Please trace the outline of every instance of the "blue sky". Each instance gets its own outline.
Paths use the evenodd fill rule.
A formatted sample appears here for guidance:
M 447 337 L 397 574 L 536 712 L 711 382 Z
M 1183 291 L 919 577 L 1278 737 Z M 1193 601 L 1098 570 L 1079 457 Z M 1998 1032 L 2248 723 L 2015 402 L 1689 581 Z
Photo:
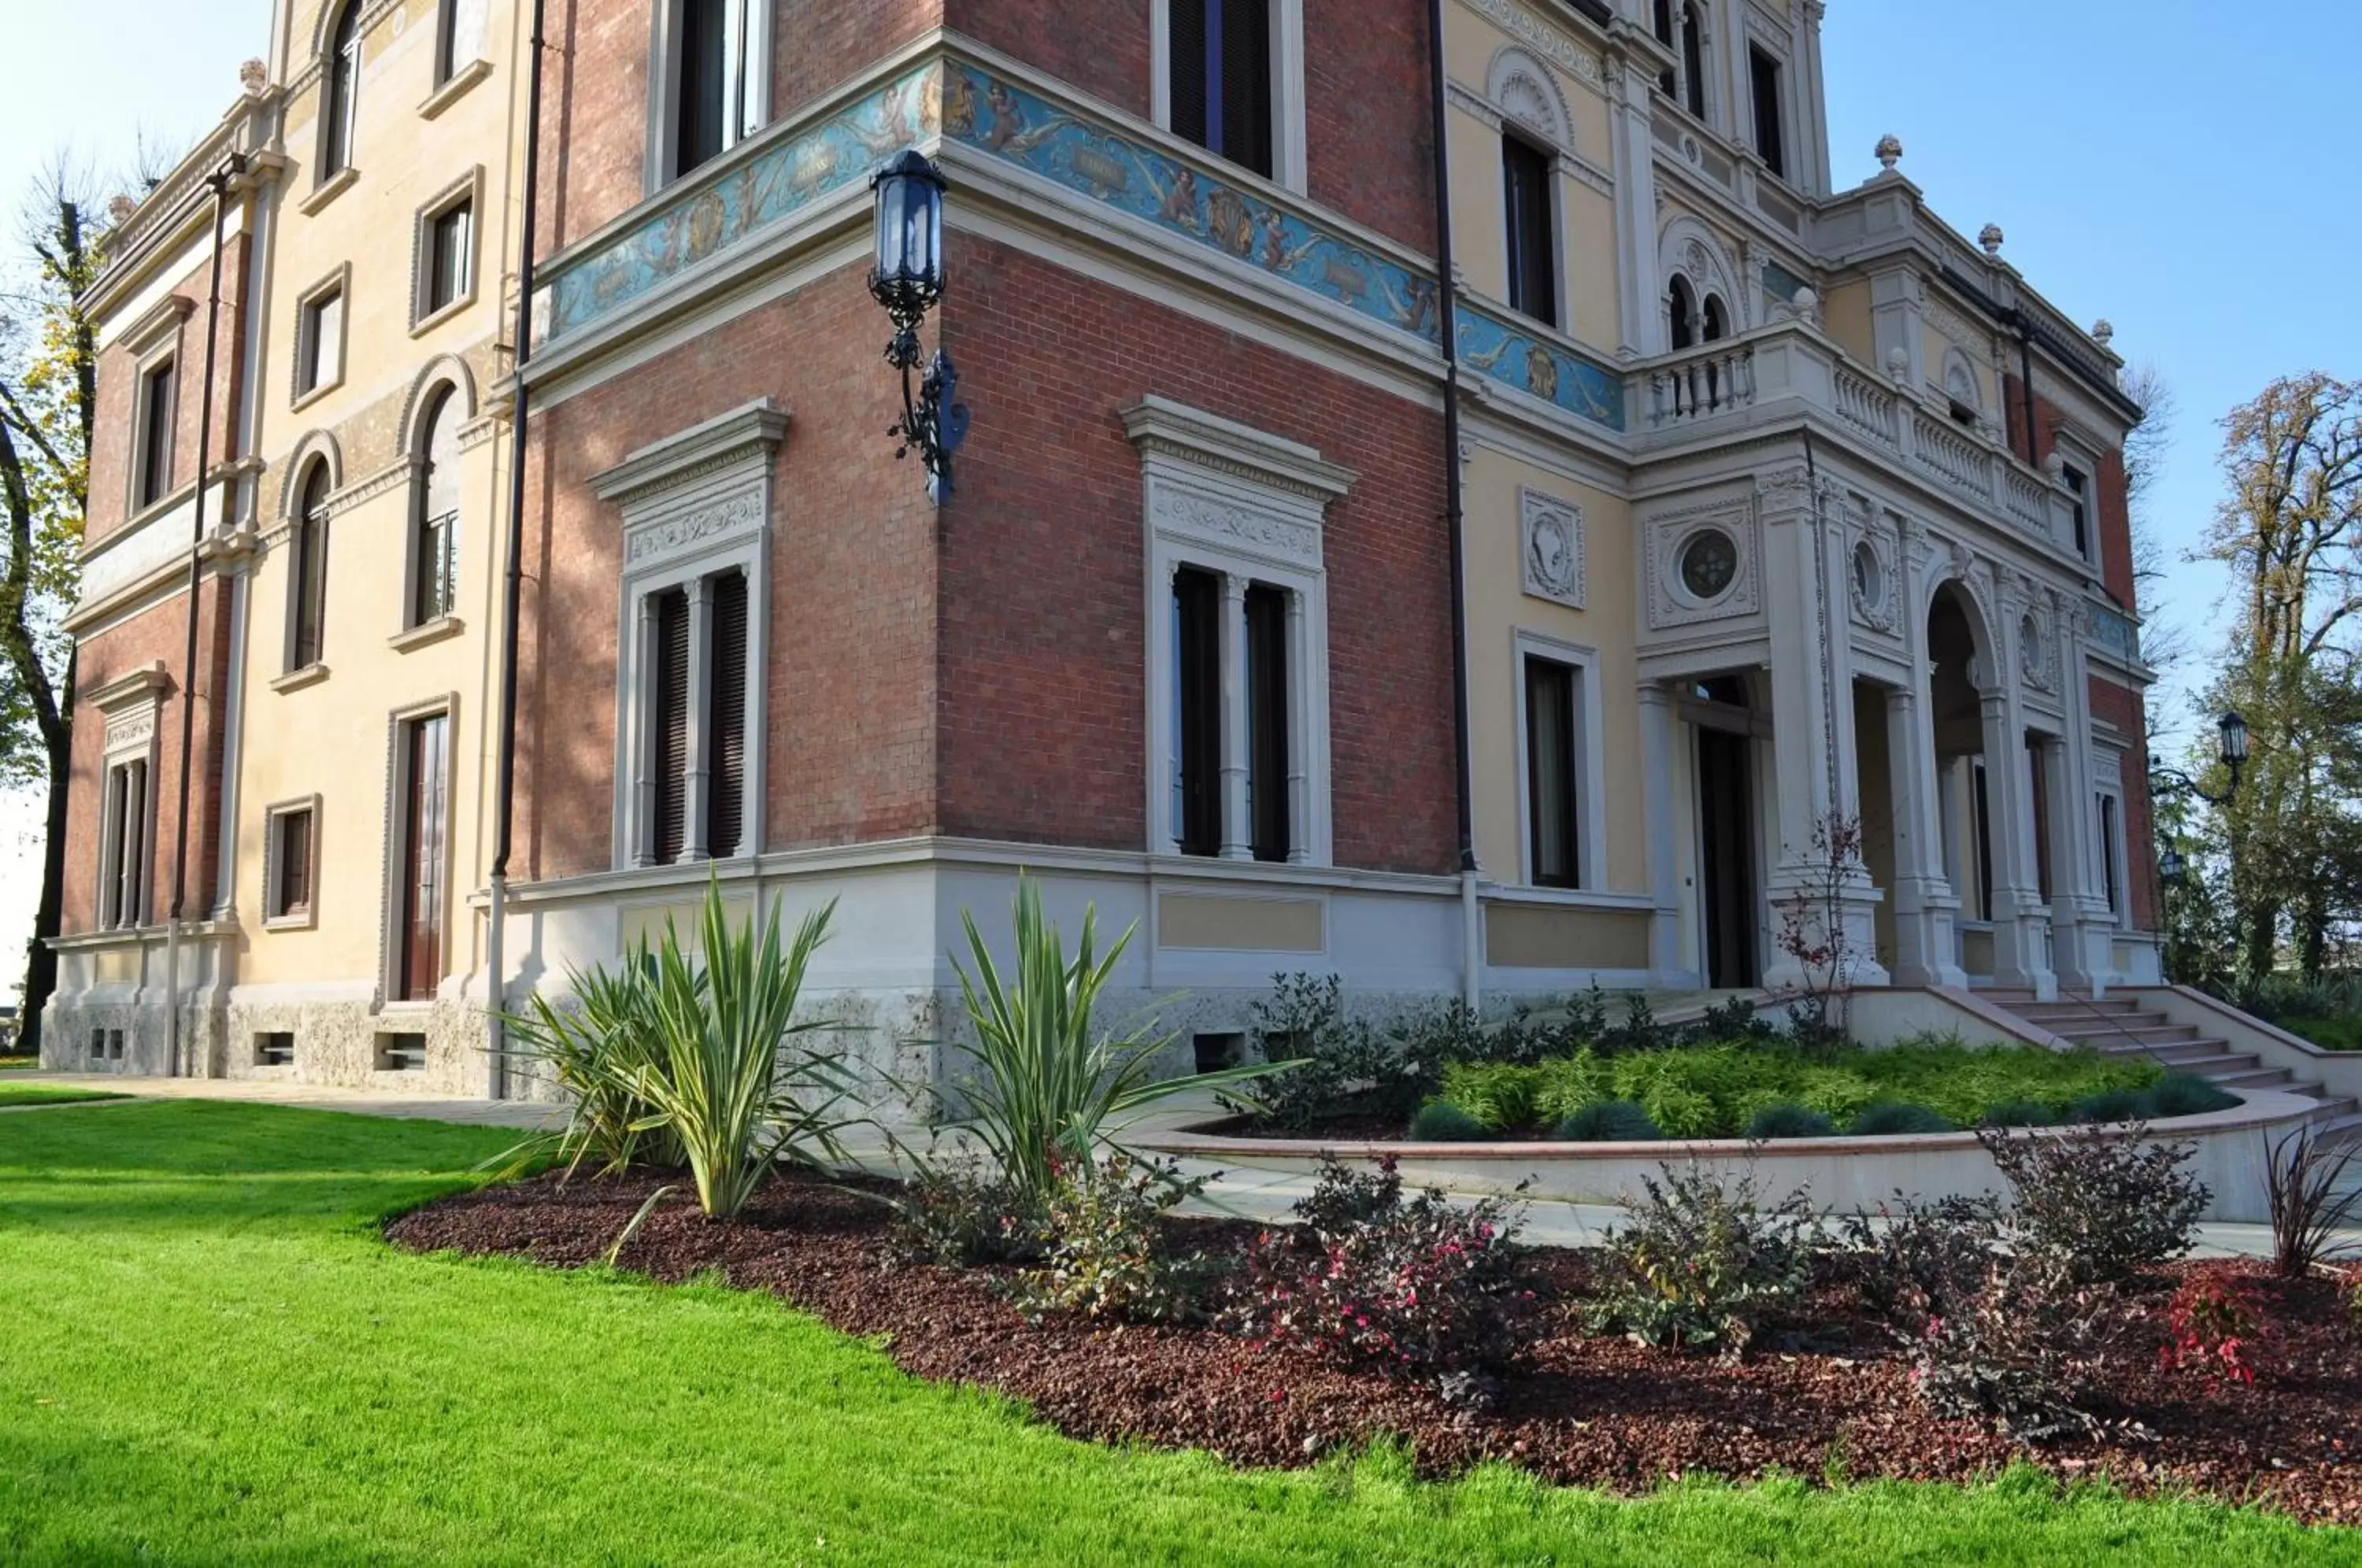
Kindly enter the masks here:
M 2217 420 L 2275 377 L 2312 369 L 2362 376 L 2362 333 L 2344 284 L 2362 245 L 2362 215 L 2336 184 L 2354 144 L 2352 62 L 2362 56 L 2362 6 L 2346 0 L 2304 0 L 2243 11 L 2179 0 L 1831 0 L 1824 34 L 1835 174 L 1841 186 L 1876 171 L 1871 149 L 1890 130 L 1906 144 L 1903 171 L 1967 234 L 1997 221 L 2008 234 L 2007 257 L 2076 322 L 2114 321 L 2119 352 L 2159 366 L 2181 408 L 2156 504 L 2161 534 L 2176 547 L 2197 538 L 2219 497 Z M 141 135 L 170 161 L 232 101 L 240 61 L 267 51 L 268 0 L 0 0 L 0 43 L 12 65 L 0 105 L 0 210 L 12 217 L 25 186 L 62 149 L 108 168 L 127 167 Z M 28 804 L 0 800 L 0 998 L 13 988 L 39 872 Z M 2180 567 L 2153 611 L 2193 627 L 2211 647 L 2208 614 L 2223 586 L 2211 569 Z M 2189 733 L 2187 702 L 2170 683 L 2152 700 L 2152 723 Z

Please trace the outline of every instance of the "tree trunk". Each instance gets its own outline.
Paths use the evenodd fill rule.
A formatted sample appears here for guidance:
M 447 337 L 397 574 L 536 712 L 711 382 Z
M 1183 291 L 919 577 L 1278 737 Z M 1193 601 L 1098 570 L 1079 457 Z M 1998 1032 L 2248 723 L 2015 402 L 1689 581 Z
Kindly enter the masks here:
M 72 764 L 72 704 L 80 649 L 70 652 L 61 690 L 65 701 L 64 722 L 57 742 L 47 746 L 47 807 L 42 861 L 42 880 L 20 997 L 20 1030 L 16 1048 L 19 1053 L 39 1055 L 43 1038 L 43 1011 L 56 987 L 59 964 L 52 943 L 61 933 L 70 778 Z

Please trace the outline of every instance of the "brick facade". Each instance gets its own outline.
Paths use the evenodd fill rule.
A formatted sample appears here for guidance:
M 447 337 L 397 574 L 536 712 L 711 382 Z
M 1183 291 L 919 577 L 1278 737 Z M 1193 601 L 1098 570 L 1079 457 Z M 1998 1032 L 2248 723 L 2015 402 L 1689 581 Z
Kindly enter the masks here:
M 143 343 L 138 353 L 119 341 L 100 350 L 84 536 L 86 544 L 96 545 L 132 516 L 131 471 L 140 365 L 151 361 L 169 346 L 178 374 L 171 474 L 175 494 L 195 480 L 200 444 L 210 269 L 203 263 L 189 270 L 170 291 L 189 305 L 189 313 L 167 337 Z M 215 345 L 214 425 L 210 450 L 216 465 L 230 457 L 240 387 L 246 237 L 235 234 L 224 245 L 222 272 L 223 293 Z
M 2131 890 L 2134 924 L 2143 931 L 2158 929 L 2152 835 L 2153 821 L 2147 773 L 2148 752 L 2143 694 L 2095 675 L 2090 680 L 2090 703 L 2093 717 L 2118 729 L 2127 739 L 2123 782 L 2125 817 L 2124 831 L 2132 863 L 2125 869 Z

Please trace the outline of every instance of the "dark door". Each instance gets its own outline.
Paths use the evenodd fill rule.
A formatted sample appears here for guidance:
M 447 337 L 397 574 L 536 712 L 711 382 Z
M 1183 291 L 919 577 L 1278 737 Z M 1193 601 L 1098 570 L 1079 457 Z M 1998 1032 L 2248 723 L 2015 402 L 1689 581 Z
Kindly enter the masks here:
M 1697 733 L 1702 853 L 1701 877 L 1708 984 L 1716 988 L 1745 988 L 1759 984 L 1752 789 L 1753 744 L 1749 736 L 1703 727 Z
M 407 724 L 404 767 L 402 945 L 397 981 L 402 999 L 427 999 L 435 997 L 440 976 L 447 825 L 447 715 L 436 715 Z

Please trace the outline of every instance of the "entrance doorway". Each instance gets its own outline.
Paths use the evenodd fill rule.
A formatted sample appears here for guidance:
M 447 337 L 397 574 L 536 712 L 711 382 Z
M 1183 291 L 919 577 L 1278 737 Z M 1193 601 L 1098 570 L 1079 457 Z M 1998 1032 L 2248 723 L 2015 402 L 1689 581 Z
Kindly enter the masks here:
M 1701 834 L 1701 901 L 1708 984 L 1715 988 L 1748 988 L 1759 984 L 1758 931 L 1754 829 L 1754 743 L 1748 734 L 1701 726 L 1695 730 Z

